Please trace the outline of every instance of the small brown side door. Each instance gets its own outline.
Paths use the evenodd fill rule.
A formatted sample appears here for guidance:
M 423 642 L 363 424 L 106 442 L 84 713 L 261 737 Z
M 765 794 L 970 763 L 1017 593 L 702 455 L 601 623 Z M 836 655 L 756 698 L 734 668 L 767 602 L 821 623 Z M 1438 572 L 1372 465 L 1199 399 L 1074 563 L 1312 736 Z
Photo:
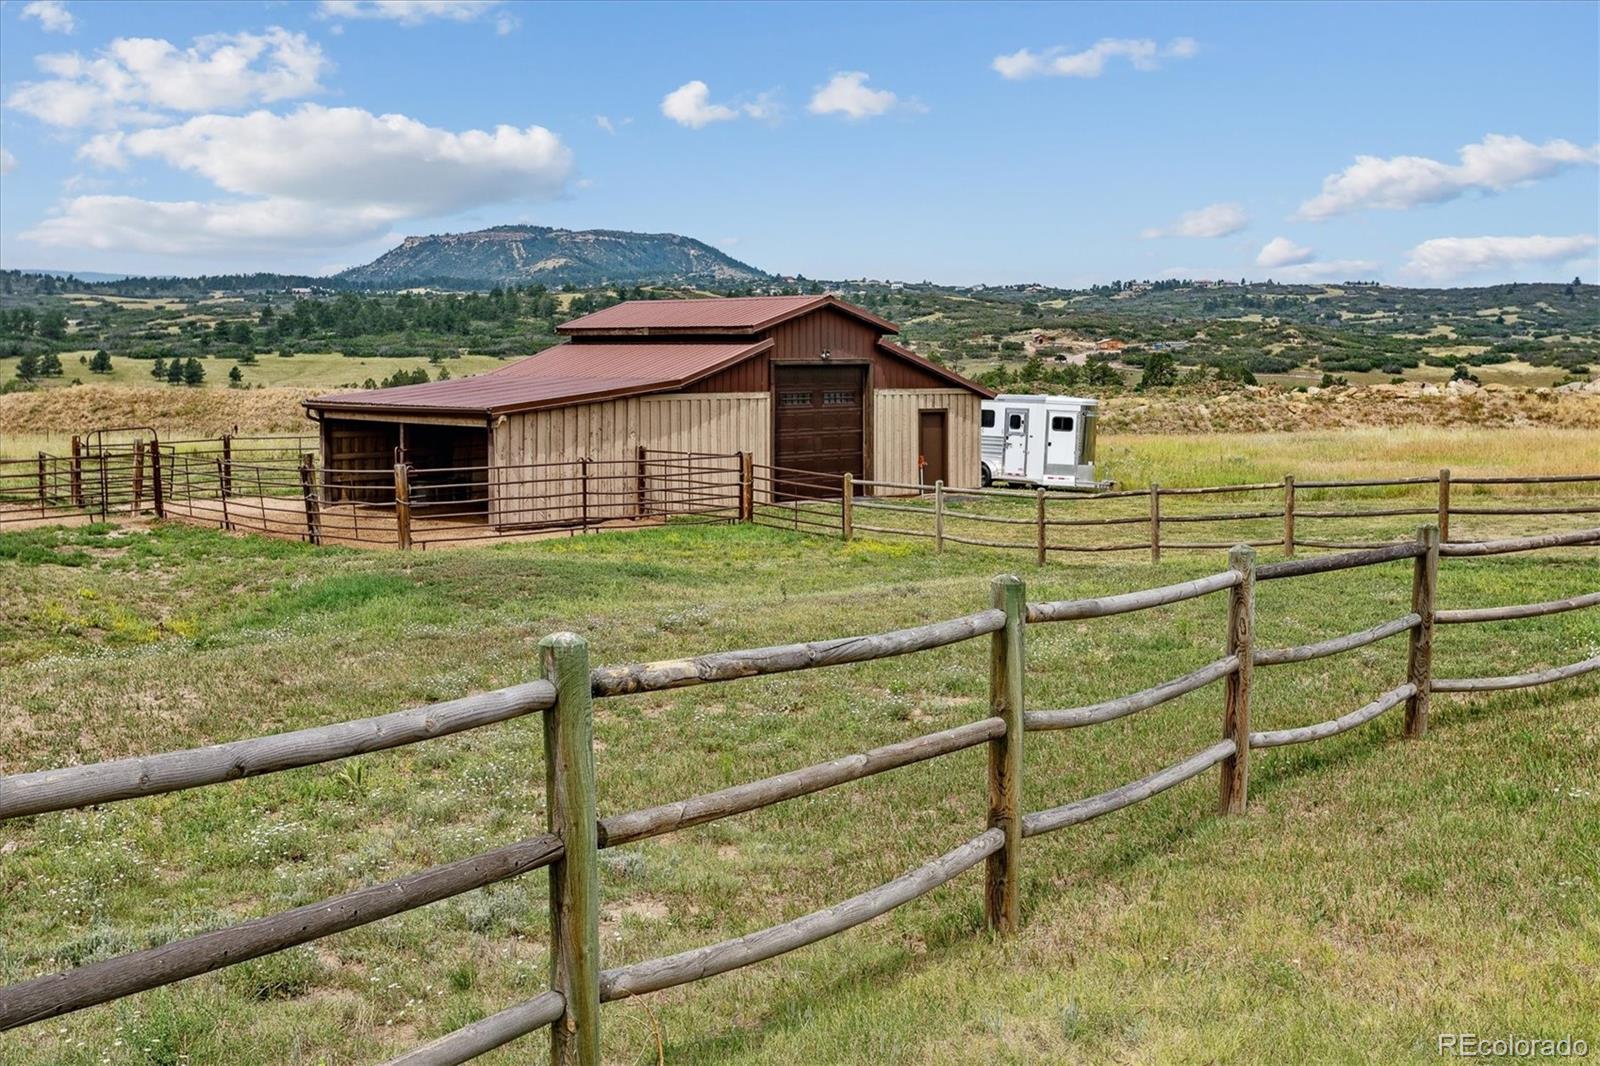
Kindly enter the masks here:
M 930 485 L 937 481 L 948 481 L 947 411 L 942 410 L 925 410 L 918 413 L 918 429 L 919 455 L 921 459 L 922 483 Z

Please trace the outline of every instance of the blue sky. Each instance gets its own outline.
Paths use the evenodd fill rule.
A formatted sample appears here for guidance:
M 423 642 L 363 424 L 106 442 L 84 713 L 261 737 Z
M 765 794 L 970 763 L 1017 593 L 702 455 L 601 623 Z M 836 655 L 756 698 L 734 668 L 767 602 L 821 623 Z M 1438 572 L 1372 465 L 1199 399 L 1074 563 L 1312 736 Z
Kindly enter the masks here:
M 3 266 L 174 273 L 259 269 L 320 272 L 367 261 L 405 236 L 515 222 L 688 233 L 769 271 L 820 277 L 1081 285 L 1115 278 L 1181 276 L 1463 284 L 1600 275 L 1600 4 L 647 5 L 379 2 L 184 4 L 6 0 L 0 8 L 0 254 Z

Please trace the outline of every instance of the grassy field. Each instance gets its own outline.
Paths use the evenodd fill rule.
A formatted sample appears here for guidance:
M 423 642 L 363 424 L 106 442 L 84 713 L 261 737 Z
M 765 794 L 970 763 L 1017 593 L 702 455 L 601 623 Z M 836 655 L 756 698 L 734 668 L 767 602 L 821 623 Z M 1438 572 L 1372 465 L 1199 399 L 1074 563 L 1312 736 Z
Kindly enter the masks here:
M 1258 754 L 1248 817 L 1218 821 L 1211 777 L 1090 825 L 1028 842 L 1023 868 L 1024 929 L 1007 942 L 985 936 L 975 873 L 861 929 L 752 969 L 606 1009 L 605 1058 L 614 1063 L 831 1063 L 1432 1061 L 1437 1031 L 1583 1036 L 1600 1044 L 1600 732 L 1600 687 L 1592 678 L 1532 692 L 1436 699 L 1434 730 L 1421 742 L 1401 742 L 1395 716 L 1323 744 Z M 167 526 L 143 532 L 99 527 L 0 535 L 1 773 L 103 759 L 368 715 L 534 678 L 538 638 L 560 628 L 585 633 L 600 664 L 897 628 L 986 607 L 990 575 L 1020 567 L 1033 600 L 1121 591 L 1215 571 L 1218 556 L 1026 567 L 1014 555 L 821 540 L 748 527 L 675 528 L 444 553 L 352 553 Z M 10 982 L 303 903 L 525 836 L 544 824 L 539 724 L 529 719 L 354 761 L 0 826 L 0 982 Z M 256 962 L 0 1038 L 4 1063 L 367 1063 L 536 993 L 546 982 L 544 875 L 537 874 Z M 984 823 L 983 754 L 976 750 L 602 856 L 602 949 L 609 966 L 742 934 L 826 905 L 895 876 L 974 834 Z M 904 659 L 600 702 L 595 725 L 602 812 L 660 803 L 983 716 L 987 649 L 980 641 Z M 1214 658 L 1222 645 L 1220 599 L 1118 618 L 1029 629 L 1029 706 L 1069 706 L 1140 688 Z M 1204 746 L 1219 735 L 1218 687 L 1109 725 L 1028 738 L 1025 806 L 1035 810 L 1128 781 Z M 1258 632 L 1268 644 L 1302 643 L 1404 613 L 1410 578 L 1404 563 L 1260 587 Z M 1280 728 L 1341 714 L 1404 679 L 1404 644 L 1394 639 L 1339 658 L 1257 672 L 1255 728 Z M 1497 673 L 1579 660 L 1600 648 L 1593 611 L 1440 632 L 1439 676 Z M 1594 551 L 1444 563 L 1442 607 L 1553 599 L 1597 586 Z M 543 1053 L 537 1037 L 484 1060 L 509 1063 Z
M 1120 485 L 1145 488 L 1152 480 L 1171 487 L 1256 483 L 1281 479 L 1287 472 L 1306 479 L 1351 480 L 1427 475 L 1449 467 L 1456 476 L 1546 475 L 1600 472 L 1600 434 L 1589 430 L 1540 427 L 1481 429 L 1431 427 L 1369 428 L 1288 433 L 1215 433 L 1201 437 L 1148 434 L 1106 435 L 1099 442 L 1099 463 Z

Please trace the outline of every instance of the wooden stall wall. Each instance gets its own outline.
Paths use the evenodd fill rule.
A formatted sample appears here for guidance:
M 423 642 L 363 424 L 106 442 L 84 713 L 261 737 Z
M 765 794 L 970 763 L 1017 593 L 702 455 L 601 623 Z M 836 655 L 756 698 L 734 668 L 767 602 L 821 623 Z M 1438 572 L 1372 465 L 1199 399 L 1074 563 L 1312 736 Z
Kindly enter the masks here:
M 392 491 L 393 481 L 392 468 L 398 443 L 398 428 L 396 424 L 328 417 L 320 426 L 323 463 L 323 501 L 327 503 L 371 503 L 378 500 L 380 491 L 386 486 Z
M 873 427 L 874 480 L 912 484 L 918 482 L 918 413 L 925 410 L 947 410 L 948 467 L 951 487 L 977 487 L 980 483 L 980 452 L 979 421 L 981 398 L 961 388 L 880 389 L 875 392 Z M 876 494 L 893 495 L 897 490 L 879 489 Z
M 638 448 L 722 454 L 751 450 L 756 464 L 772 463 L 771 397 L 767 392 L 718 394 L 682 393 L 624 399 L 507 416 L 493 431 L 493 525 L 528 525 L 576 521 L 587 503 L 590 519 L 634 517 L 638 508 L 636 466 Z M 592 460 L 587 502 L 577 486 L 584 457 Z M 679 495 L 654 484 L 655 503 L 670 503 Z

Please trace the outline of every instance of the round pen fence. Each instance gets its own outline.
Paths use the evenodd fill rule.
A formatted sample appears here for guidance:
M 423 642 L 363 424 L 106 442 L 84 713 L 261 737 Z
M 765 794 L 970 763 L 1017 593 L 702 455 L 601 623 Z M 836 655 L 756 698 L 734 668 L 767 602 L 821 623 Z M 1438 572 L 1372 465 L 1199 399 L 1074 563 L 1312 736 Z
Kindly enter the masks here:
M 1329 738 L 1403 707 L 1405 737 L 1421 738 L 1427 730 L 1431 694 L 1543 685 L 1600 671 L 1600 656 L 1531 672 L 1471 678 L 1435 677 L 1432 652 L 1436 627 L 1531 618 L 1600 606 L 1600 589 L 1580 589 L 1565 600 L 1437 610 L 1434 601 L 1440 559 L 1600 545 L 1600 528 L 1468 545 L 1442 545 L 1436 527 L 1425 527 L 1411 542 L 1257 566 L 1251 548 L 1236 546 L 1222 572 L 1181 583 L 1090 599 L 1029 603 L 1016 576 L 995 578 L 988 610 L 887 633 L 703 655 L 686 659 L 591 669 L 584 639 L 560 633 L 540 642 L 543 680 L 412 710 L 224 744 L 0 778 L 0 820 L 182 790 L 384 750 L 534 714 L 543 717 L 548 818 L 542 831 L 512 844 L 316 903 L 0 989 L 0 1029 L 15 1028 L 175 982 L 366 924 L 539 869 L 550 871 L 551 987 L 392 1060 L 410 1064 L 460 1063 L 539 1029 L 551 1028 L 552 1062 L 597 1063 L 603 1003 L 694 982 L 798 949 L 882 915 L 982 864 L 985 923 L 1002 934 L 1017 929 L 1023 842 L 1107 815 L 1218 768 L 1222 815 L 1245 811 L 1253 752 Z M 902 875 L 825 909 L 737 938 L 625 966 L 603 969 L 599 936 L 599 852 L 776 804 L 902 767 L 982 746 L 987 752 L 987 820 L 969 837 Z M 701 795 L 601 817 L 596 808 L 592 701 L 912 654 L 974 640 L 988 641 L 989 713 L 976 721 Z M 1176 679 L 1083 707 L 1028 709 L 1022 671 L 1028 628 L 1150 610 L 1221 593 L 1225 596 L 1224 656 Z M 1023 734 L 1091 726 L 1148 709 L 1216 683 L 1223 686 L 1218 740 L 1138 780 L 1056 806 L 1028 811 Z M 1260 647 L 1255 637 L 1255 589 L 1258 582 L 1409 562 L 1411 610 L 1369 628 L 1294 647 Z M 1403 635 L 1407 643 L 1405 681 L 1339 717 L 1297 728 L 1258 730 L 1251 696 L 1253 671 L 1337 655 Z

